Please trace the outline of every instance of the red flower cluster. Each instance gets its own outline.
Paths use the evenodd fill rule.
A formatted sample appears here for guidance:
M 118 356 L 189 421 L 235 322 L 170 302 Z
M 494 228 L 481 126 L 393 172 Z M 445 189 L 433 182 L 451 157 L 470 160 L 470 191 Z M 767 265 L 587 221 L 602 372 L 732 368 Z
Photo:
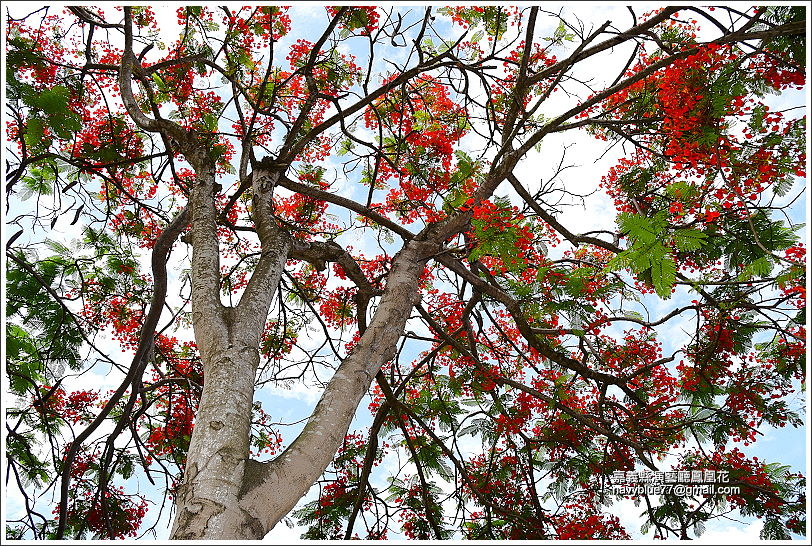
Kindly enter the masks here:
M 96 537 L 107 539 L 121 539 L 138 536 L 138 530 L 147 512 L 147 502 L 141 495 L 127 495 L 121 487 L 110 487 L 100 495 L 91 489 L 82 489 L 80 493 L 74 493 L 72 502 L 69 506 L 67 514 L 68 520 L 73 526 L 80 526 L 94 532 Z M 58 506 L 53 512 L 58 517 Z
M 588 503 L 568 503 L 563 506 L 564 513 L 552 519 L 557 534 L 555 538 L 559 540 L 594 540 L 598 539 L 609 540 L 631 540 L 630 536 L 622 526 L 616 516 L 597 512 L 594 506 Z
M 63 417 L 75 424 L 81 421 L 89 421 L 94 416 L 91 410 L 99 400 L 99 395 L 98 391 L 87 390 L 73 391 L 65 400 Z
M 370 6 L 347 6 L 348 9 L 340 23 L 339 28 L 364 36 L 370 36 L 378 27 L 379 14 L 376 7 Z M 338 12 L 339 8 L 332 6 L 326 6 L 326 11 L 331 17 L 335 17 Z
M 388 136 L 384 139 L 383 153 L 376 165 L 377 179 L 365 182 L 377 185 L 393 177 L 399 180 L 399 185 L 388 192 L 385 204 L 375 204 L 384 212 L 396 213 L 403 223 L 410 223 L 416 220 L 435 221 L 443 217 L 441 206 L 449 190 L 455 169 L 452 167 L 455 145 L 466 133 L 464 109 L 452 99 L 448 87 L 431 77 L 425 76 L 406 84 L 405 90 L 395 89 L 377 100 L 363 113 L 367 128 L 385 131 Z M 398 75 L 392 75 L 384 81 L 384 86 Z M 463 180 L 459 184 L 464 187 L 471 180 Z
M 782 489 L 785 485 L 777 481 L 775 475 L 771 475 L 768 465 L 757 457 L 748 457 L 736 447 L 727 452 L 723 446 L 710 454 L 703 454 L 695 450 L 689 451 L 674 470 L 712 470 L 718 472 L 723 471 L 727 472 L 727 483 L 738 488 L 738 492 L 726 495 L 728 502 L 737 507 L 747 507 L 751 513 L 756 513 L 762 516 L 768 514 L 779 514 L 784 503 Z M 790 481 L 794 478 L 800 478 L 800 474 L 786 473 L 781 481 Z

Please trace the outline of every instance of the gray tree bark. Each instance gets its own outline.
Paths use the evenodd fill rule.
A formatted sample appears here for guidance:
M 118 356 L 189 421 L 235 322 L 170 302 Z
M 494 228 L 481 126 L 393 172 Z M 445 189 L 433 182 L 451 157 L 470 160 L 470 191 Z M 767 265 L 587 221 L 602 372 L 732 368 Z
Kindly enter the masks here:
M 262 256 L 237 307 L 227 308 L 220 301 L 219 249 L 217 244 L 213 165 L 203 158 L 193 162 L 198 177 L 191 196 L 192 284 L 192 313 L 195 336 L 204 366 L 204 388 L 187 457 L 184 479 L 175 502 L 176 512 L 171 539 L 260 539 L 284 517 L 324 471 L 343 441 L 359 403 L 381 366 L 392 358 L 418 295 L 418 282 L 429 256 L 437 252 L 438 244 L 412 239 L 396 256 L 378 308 L 355 349 L 345 358 L 325 389 L 304 430 L 279 457 L 265 464 L 249 460 L 250 424 L 255 375 L 259 361 L 260 338 L 271 303 L 292 245 L 290 237 L 272 221 L 271 192 L 281 174 L 260 168 L 253 171 L 254 219 L 262 246 Z
M 417 237 L 411 238 L 396 256 L 375 313 L 353 351 L 343 361 L 328 384 L 302 432 L 283 453 L 271 462 L 262 463 L 249 459 L 250 422 L 261 334 L 286 261 L 291 253 L 307 254 L 307 249 L 294 245 L 288 233 L 277 225 L 273 217 L 272 192 L 284 174 L 283 167 L 260 161 L 252 174 L 253 218 L 261 245 L 261 257 L 237 306 L 225 307 L 220 298 L 220 259 L 215 205 L 215 167 L 207 151 L 176 123 L 159 117 L 151 118 L 141 111 L 132 91 L 132 78 L 138 67 L 132 48 L 131 8 L 125 7 L 125 50 L 119 75 L 122 98 L 129 115 L 140 128 L 172 138 L 197 175 L 189 199 L 192 251 L 192 307 L 193 327 L 204 370 L 204 385 L 188 453 L 184 477 L 175 500 L 176 513 L 170 539 L 259 540 L 285 516 L 325 470 L 343 441 L 359 403 L 381 366 L 392 358 L 414 305 L 419 301 L 418 282 L 428 259 L 439 251 L 441 242 L 467 222 L 465 214 L 433 226 Z M 326 253 L 320 260 L 340 258 L 329 244 L 314 243 L 309 250 Z
M 230 308 L 223 305 L 220 298 L 220 271 L 214 198 L 214 168 L 209 160 L 192 161 L 196 171 L 196 183 L 191 195 L 192 287 L 192 313 L 194 330 L 204 369 L 204 387 L 188 452 L 184 478 L 175 503 L 177 511 L 171 536 L 178 539 L 254 539 L 263 536 L 262 527 L 238 505 L 249 451 L 250 427 L 255 375 L 259 362 L 259 346 L 265 321 L 291 246 L 290 237 L 276 226 L 271 215 L 270 195 L 276 175 L 260 170 L 253 174 L 255 222 L 261 243 L 261 258 L 237 307 Z

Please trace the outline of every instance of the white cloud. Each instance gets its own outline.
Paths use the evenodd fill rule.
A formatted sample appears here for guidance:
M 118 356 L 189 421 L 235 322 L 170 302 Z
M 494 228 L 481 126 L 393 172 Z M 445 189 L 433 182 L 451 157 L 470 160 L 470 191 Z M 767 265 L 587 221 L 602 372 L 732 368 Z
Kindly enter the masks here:
M 311 405 L 317 402 L 321 395 L 321 390 L 308 385 L 305 381 L 295 381 L 285 386 L 281 386 L 277 383 L 272 384 L 264 390 L 267 395 L 274 397 L 299 400 Z
M 264 538 L 263 541 L 281 544 L 286 544 L 304 542 L 301 538 L 302 533 L 306 531 L 306 528 L 295 524 L 292 520 L 286 518 L 287 522 L 284 520 L 280 521 Z
M 760 541 L 759 533 L 763 527 L 763 520 L 754 520 L 743 527 L 739 522 L 718 521 L 708 523 L 706 531 L 701 536 L 696 538 L 696 542 L 702 543 L 719 544 L 746 544 Z

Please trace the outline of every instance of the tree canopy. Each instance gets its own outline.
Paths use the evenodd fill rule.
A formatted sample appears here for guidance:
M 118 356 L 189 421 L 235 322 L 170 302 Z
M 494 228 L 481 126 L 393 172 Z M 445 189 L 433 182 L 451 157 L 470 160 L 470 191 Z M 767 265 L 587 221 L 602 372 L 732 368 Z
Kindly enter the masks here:
M 806 530 L 806 478 L 776 452 L 770 461 L 750 453 L 767 428 L 802 427 L 806 379 L 805 112 L 806 7 L 603 9 L 573 6 L 228 6 L 31 8 L 17 4 L 6 9 L 5 208 L 6 486 L 18 508 L 6 523 L 7 537 L 47 539 L 148 537 L 172 520 L 171 538 L 262 538 L 280 521 L 299 524 L 305 538 L 624 539 L 636 534 L 677 539 L 698 536 L 713 520 L 734 516 L 763 518 L 762 538 L 796 538 Z M 314 392 L 319 402 L 293 418 L 277 393 L 290 388 Z M 628 529 L 621 511 L 633 511 L 642 528 Z

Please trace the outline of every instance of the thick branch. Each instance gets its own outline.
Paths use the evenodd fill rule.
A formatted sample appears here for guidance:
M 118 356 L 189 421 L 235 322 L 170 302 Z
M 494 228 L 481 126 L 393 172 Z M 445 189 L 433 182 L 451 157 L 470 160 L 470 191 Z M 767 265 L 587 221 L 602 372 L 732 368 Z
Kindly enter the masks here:
M 258 346 L 260 342 L 259 336 L 263 330 L 272 299 L 275 293 L 292 244 L 291 236 L 276 224 L 273 214 L 272 192 L 280 173 L 259 168 L 253 172 L 253 215 L 261 245 L 261 257 L 237 306 L 236 323 L 236 330 L 252 338 L 244 340 L 248 346 Z
M 593 96 L 562 114 L 551 121 L 531 136 L 519 149 L 518 153 L 522 156 L 528 152 L 548 134 L 555 131 L 567 120 L 595 105 L 618 92 L 668 66 L 678 59 L 689 56 L 699 51 L 703 43 L 668 56 L 650 65 L 641 71 Z M 802 34 L 805 30 L 805 21 L 785 24 L 775 28 L 763 31 L 743 32 L 737 31 L 707 43 L 721 44 Z M 554 66 L 536 75 L 535 79 L 539 79 L 540 74 L 552 74 L 551 70 L 559 65 Z M 595 48 L 591 48 L 581 54 L 577 60 L 582 60 L 588 52 L 590 52 Z M 623 35 L 630 38 L 630 31 Z
M 397 342 L 403 332 L 413 306 L 419 299 L 418 282 L 428 258 L 437 248 L 436 244 L 420 241 L 412 241 L 395 257 L 389 279 L 374 317 L 355 348 L 344 360 L 328 384 L 304 429 L 285 452 L 265 467 L 262 480 L 248 488 L 242 495 L 240 507 L 262 523 L 267 532 L 288 512 L 321 474 L 331 460 L 342 442 L 359 403 L 381 366 L 394 356 Z
M 343 207 L 371 220 L 376 223 L 389 229 L 404 239 L 408 240 L 414 237 L 414 234 L 399 224 L 372 210 L 356 202 L 344 197 L 327 192 L 318 188 L 300 183 L 283 176 L 278 181 L 279 185 L 293 191 Z
M 124 6 L 125 20 L 125 45 L 119 75 L 119 84 L 123 103 L 128 114 L 139 127 L 150 132 L 161 132 L 168 136 L 173 137 L 180 142 L 185 142 L 187 135 L 183 129 L 172 121 L 164 119 L 152 119 L 143 113 L 134 96 L 132 87 L 133 71 L 137 61 L 133 49 L 132 10 L 130 6 Z M 142 68 L 139 63 L 137 68 Z
M 576 235 L 571 232 L 559 222 L 549 213 L 543 209 L 524 187 L 514 174 L 510 173 L 507 177 L 512 186 L 519 195 L 531 208 L 535 213 L 556 230 L 569 241 L 576 246 L 582 243 L 591 244 L 617 253 L 622 250 L 612 243 L 607 242 L 597 238 L 586 235 Z
M 185 207 L 159 236 L 152 253 L 152 266 L 154 285 L 149 311 L 146 316 L 140 333 L 138 346 L 132 360 L 128 374 L 93 421 L 74 440 L 65 458 L 65 471 L 61 474 L 59 512 L 60 516 L 56 536 L 59 539 L 63 538 L 68 517 L 67 513 L 71 474 L 70 469 L 85 440 L 98 429 L 129 388 L 139 384 L 150 352 L 154 343 L 155 330 L 162 311 L 166 296 L 167 282 L 166 260 L 173 244 L 187 224 L 188 214 Z
M 224 307 L 220 300 L 220 251 L 217 236 L 216 213 L 213 196 L 214 190 L 214 167 L 203 161 L 197 170 L 195 182 L 190 196 L 191 228 L 191 239 L 193 247 L 191 272 L 192 290 L 191 294 L 193 323 L 195 327 L 195 336 L 204 361 L 208 360 L 216 348 L 227 344 L 225 340 L 226 325 L 224 319 Z M 217 324 L 210 328 L 213 320 Z

